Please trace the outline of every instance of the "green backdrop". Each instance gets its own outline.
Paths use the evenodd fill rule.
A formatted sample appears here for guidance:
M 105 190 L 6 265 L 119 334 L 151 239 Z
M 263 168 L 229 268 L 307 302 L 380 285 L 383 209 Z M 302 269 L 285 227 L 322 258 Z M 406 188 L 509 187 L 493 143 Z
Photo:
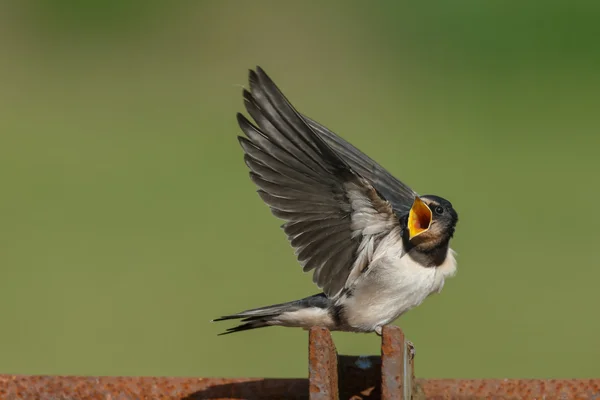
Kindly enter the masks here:
M 0 316 L 0 373 L 219 376 L 305 376 L 307 372 L 307 334 L 302 330 L 271 328 L 222 337 L 215 335 L 230 325 L 209 323 L 216 316 L 317 293 L 309 275 L 302 273 L 282 232 L 250 182 L 237 140 L 236 112 L 243 110 L 241 87 L 247 84 L 247 68 L 263 66 L 301 111 L 341 134 L 422 194 L 435 193 L 451 200 L 461 216 L 453 246 L 458 253 L 459 273 L 441 292 L 397 321 L 416 346 L 419 377 L 597 377 L 600 348 L 598 229 L 600 94 L 599 2 L 501 2 L 459 1 L 422 5 L 400 2 L 280 2 L 36 1 L 0 5 Z M 378 336 L 341 333 L 333 337 L 342 354 L 377 354 Z

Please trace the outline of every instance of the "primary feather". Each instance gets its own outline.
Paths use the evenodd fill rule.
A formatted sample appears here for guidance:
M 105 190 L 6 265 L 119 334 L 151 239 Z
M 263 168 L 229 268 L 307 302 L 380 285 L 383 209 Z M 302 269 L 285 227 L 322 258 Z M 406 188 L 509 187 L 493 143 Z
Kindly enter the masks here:
M 368 257 L 358 257 L 361 251 L 369 251 L 368 242 L 390 228 L 390 224 L 398 223 L 390 204 L 378 194 L 378 190 L 359 172 L 360 155 L 339 141 L 325 140 L 330 134 L 321 129 L 322 136 L 289 102 L 262 69 L 258 68 L 256 72 L 249 71 L 250 91 L 244 90 L 245 107 L 256 125 L 238 113 L 238 124 L 246 136 L 239 139 L 245 154 L 245 161 L 251 171 L 249 176 L 259 189 L 258 193 L 264 202 L 269 205 L 274 215 L 285 220 L 283 227 L 304 271 L 313 271 L 313 280 L 330 298 L 335 298 L 348 283 L 349 278 L 354 279 L 368 263 Z M 337 145 L 339 153 L 334 150 Z

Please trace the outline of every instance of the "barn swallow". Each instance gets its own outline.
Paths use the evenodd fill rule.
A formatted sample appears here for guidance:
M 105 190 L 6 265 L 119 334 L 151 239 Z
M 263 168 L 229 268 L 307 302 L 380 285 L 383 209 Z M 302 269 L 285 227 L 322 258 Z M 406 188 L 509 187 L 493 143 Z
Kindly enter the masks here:
M 313 271 L 312 280 L 323 292 L 299 300 L 252 309 L 213 320 L 241 319 L 240 325 L 227 329 L 226 334 L 263 327 L 278 326 L 309 328 L 319 326 L 338 331 L 374 332 L 381 335 L 382 327 L 423 302 L 430 294 L 442 291 L 446 278 L 453 276 L 457 268 L 454 251 L 448 246 L 459 218 L 450 201 L 434 195 L 420 196 L 373 160 L 327 128 L 297 111 L 263 70 L 258 67 L 249 73 L 249 90 L 243 90 L 245 107 L 254 124 L 241 114 L 237 113 L 237 121 L 245 136 L 238 136 L 251 179 L 258 188 L 258 193 L 275 216 L 285 221 L 282 226 L 304 272 Z

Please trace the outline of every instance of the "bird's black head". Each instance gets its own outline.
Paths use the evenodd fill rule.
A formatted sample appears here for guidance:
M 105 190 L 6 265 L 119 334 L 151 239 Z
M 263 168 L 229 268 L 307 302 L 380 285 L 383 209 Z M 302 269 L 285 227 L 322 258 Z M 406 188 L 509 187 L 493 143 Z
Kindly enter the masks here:
M 434 195 L 424 195 L 426 196 L 416 197 L 406 220 L 405 239 L 414 247 L 418 250 L 426 252 L 447 246 L 454 233 L 456 225 L 458 221 L 458 215 L 449 201 Z

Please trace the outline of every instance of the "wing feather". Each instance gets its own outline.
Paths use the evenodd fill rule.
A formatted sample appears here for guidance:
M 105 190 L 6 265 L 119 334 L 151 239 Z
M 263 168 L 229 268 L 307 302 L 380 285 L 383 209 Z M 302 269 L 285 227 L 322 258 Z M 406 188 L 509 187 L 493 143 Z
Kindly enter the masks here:
M 379 196 L 379 188 L 373 186 L 368 176 L 362 176 L 361 157 L 354 150 L 340 145 L 298 112 L 294 108 L 261 68 L 249 73 L 250 89 L 243 92 L 244 104 L 255 125 L 239 113 L 238 123 L 245 136 L 238 139 L 245 153 L 244 159 L 250 171 L 250 178 L 257 186 L 259 195 L 275 216 L 284 220 L 283 228 L 304 271 L 313 271 L 313 280 L 328 297 L 336 297 L 349 283 L 349 277 L 357 277 L 370 261 L 374 236 L 383 235 L 399 224 L 391 206 L 384 197 Z
M 346 161 L 351 168 L 363 177 L 368 180 L 379 193 L 388 200 L 397 214 L 401 215 L 405 213 L 409 210 L 417 194 L 408 186 L 396 178 L 384 168 L 365 154 L 324 126 L 313 120 L 308 117 L 304 116 L 304 118 L 311 128 L 337 153 Z

